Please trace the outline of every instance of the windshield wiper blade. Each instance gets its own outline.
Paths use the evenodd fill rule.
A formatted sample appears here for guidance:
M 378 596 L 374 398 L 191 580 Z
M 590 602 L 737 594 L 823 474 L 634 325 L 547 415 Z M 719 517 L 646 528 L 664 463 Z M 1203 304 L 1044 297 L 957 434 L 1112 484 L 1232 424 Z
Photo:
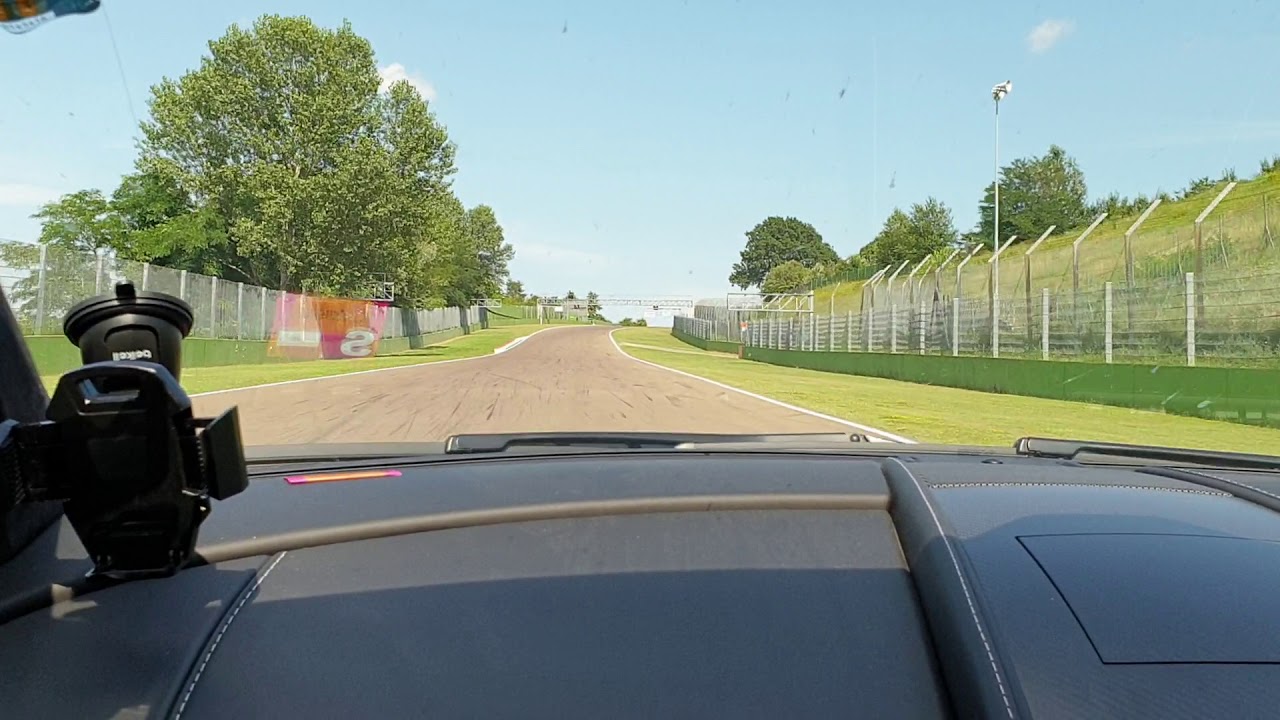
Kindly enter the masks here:
M 1280 470 L 1280 457 L 1256 454 L 1143 445 L 1030 437 L 1024 437 L 1015 442 L 1014 447 L 1017 454 L 1034 457 L 1082 460 L 1092 456 L 1101 456 L 1118 460 L 1145 460 L 1158 461 L 1170 464 L 1186 464 L 1238 469 L 1269 470 Z
M 548 432 L 542 433 L 468 434 L 453 435 L 446 440 L 445 454 L 496 453 L 519 448 L 538 447 L 648 449 L 674 449 L 684 444 L 750 443 L 782 442 L 800 440 L 857 442 L 864 440 L 863 436 L 841 433 L 757 434 L 666 433 L 607 432 Z

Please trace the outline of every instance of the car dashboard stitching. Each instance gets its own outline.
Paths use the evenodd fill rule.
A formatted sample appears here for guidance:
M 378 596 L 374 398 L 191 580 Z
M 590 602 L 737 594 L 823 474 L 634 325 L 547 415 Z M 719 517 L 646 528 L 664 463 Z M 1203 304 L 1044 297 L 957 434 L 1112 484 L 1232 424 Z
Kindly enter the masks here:
M 898 464 L 912 481 L 919 493 L 934 522 L 949 556 L 964 593 L 973 622 L 985 649 L 997 687 L 1001 695 L 1009 718 L 1015 718 L 1014 710 L 1004 683 L 993 649 L 980 620 L 974 599 L 953 547 L 929 498 L 925 489 L 907 465 L 894 456 L 888 459 Z
M 998 482 L 950 483 L 926 483 L 930 488 L 939 489 L 954 489 L 976 487 L 1068 487 L 1105 488 L 1145 490 L 1225 497 L 1234 497 L 1229 493 L 1209 490 L 1126 484 L 1076 483 Z
M 1250 490 L 1271 498 L 1280 502 L 1280 496 L 1272 493 L 1266 490 L 1219 475 L 1182 468 L 1179 468 L 1181 472 L 1206 478 L 1216 479 L 1234 486 Z
M 270 574 L 279 564 L 288 552 L 283 550 L 255 580 L 253 584 L 243 596 L 232 611 L 214 637 L 189 683 L 180 703 L 173 716 L 173 720 L 179 720 L 183 713 L 203 673 L 222 639 L 242 609 Z

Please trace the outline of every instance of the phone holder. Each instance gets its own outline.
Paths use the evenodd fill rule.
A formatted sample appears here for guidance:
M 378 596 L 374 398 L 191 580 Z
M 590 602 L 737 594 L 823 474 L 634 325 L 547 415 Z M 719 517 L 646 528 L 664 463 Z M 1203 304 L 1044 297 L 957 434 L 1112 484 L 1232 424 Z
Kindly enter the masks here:
M 62 500 L 67 517 L 94 563 L 94 573 L 120 579 L 171 575 L 186 565 L 194 551 L 200 525 L 211 511 L 211 500 L 221 500 L 243 491 L 248 485 L 237 411 L 234 407 L 214 419 L 193 418 L 191 400 L 177 382 L 181 364 L 181 343 L 194 322 L 190 307 L 178 298 L 158 293 L 137 293 L 128 282 L 117 285 L 114 297 L 97 297 L 74 306 L 63 323 L 66 336 L 79 347 L 86 365 L 61 376 L 42 423 L 0 422 L 0 513 L 22 503 Z
M 180 379 L 182 341 L 193 328 L 193 313 L 191 307 L 181 299 L 164 293 L 136 290 L 131 282 L 116 283 L 114 296 L 99 296 L 80 302 L 69 310 L 63 322 L 64 333 L 71 342 L 79 347 L 84 364 L 119 360 L 153 362 L 164 366 L 175 379 Z

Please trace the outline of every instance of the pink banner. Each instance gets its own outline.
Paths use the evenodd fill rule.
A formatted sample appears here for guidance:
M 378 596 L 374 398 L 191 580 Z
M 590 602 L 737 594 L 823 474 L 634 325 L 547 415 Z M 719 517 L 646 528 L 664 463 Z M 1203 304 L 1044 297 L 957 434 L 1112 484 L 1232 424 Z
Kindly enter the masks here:
M 300 359 L 339 359 L 371 357 L 376 354 L 388 313 L 389 303 L 335 298 L 319 298 L 289 294 L 278 298 L 273 329 L 268 350 L 270 356 Z

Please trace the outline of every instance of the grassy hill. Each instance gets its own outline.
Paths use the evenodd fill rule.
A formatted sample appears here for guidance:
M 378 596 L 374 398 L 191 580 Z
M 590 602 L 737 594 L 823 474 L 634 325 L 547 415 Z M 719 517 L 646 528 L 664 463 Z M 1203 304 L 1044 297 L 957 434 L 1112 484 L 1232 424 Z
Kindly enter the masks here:
M 1204 283 L 1215 283 L 1225 292 L 1246 295 L 1255 289 L 1276 288 L 1280 280 L 1280 173 L 1272 173 L 1250 181 L 1242 181 L 1213 212 L 1203 225 Z M 1227 183 L 1221 182 L 1209 189 L 1183 200 L 1162 202 L 1132 238 L 1136 286 L 1170 286 L 1180 281 L 1184 272 L 1194 271 L 1194 220 Z M 1138 214 L 1107 218 L 1080 246 L 1080 289 L 1098 290 L 1109 280 L 1119 287 L 1125 282 L 1123 236 Z M 1033 299 L 1045 287 L 1055 294 L 1072 290 L 1072 244 L 1083 227 L 1049 236 L 1031 256 L 1030 273 Z M 820 312 L 858 312 L 862 306 L 864 280 L 827 283 L 815 289 L 815 303 Z M 1029 243 L 1018 242 L 1001 255 L 1000 290 L 1002 298 L 1022 298 L 1026 291 L 1027 265 L 1024 259 Z M 986 298 L 989 292 L 990 251 L 985 249 L 966 264 L 959 283 L 961 298 Z M 915 277 L 931 295 L 935 282 L 945 297 L 956 296 L 956 258 L 942 273 L 925 272 Z M 897 286 L 904 287 L 905 269 L 897 281 Z

